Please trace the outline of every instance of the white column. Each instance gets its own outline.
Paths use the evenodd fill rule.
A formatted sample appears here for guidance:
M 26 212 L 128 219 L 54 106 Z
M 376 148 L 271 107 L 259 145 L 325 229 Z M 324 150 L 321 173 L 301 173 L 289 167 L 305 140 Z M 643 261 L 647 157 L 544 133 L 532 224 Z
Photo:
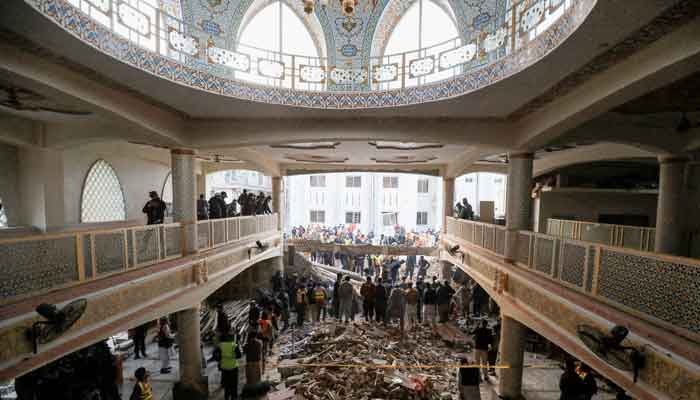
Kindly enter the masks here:
M 284 194 L 282 186 L 282 177 L 272 177 L 272 209 L 274 213 L 278 213 L 278 229 L 283 229 L 283 214 Z
M 511 261 L 516 259 L 518 231 L 523 230 L 529 230 L 532 228 L 531 199 L 531 195 L 533 168 L 533 153 L 511 153 L 508 157 L 509 159 L 507 189 L 506 220 L 506 228 L 505 259 Z
M 196 253 L 198 248 L 197 237 L 197 223 L 196 202 L 197 196 L 196 187 L 195 154 L 193 150 L 181 149 L 173 149 L 171 152 L 171 162 L 173 193 L 173 205 L 174 221 L 182 223 L 184 232 L 183 237 L 185 241 L 185 252 L 188 254 Z
M 180 379 L 173 389 L 174 399 L 190 399 L 195 400 L 208 398 L 208 382 L 206 377 L 202 375 L 202 358 L 200 342 L 200 321 L 199 304 L 194 307 L 181 311 L 176 314 L 177 320 L 177 340 L 179 348 L 179 374 Z
M 659 177 L 659 190 L 657 208 L 655 242 L 655 252 L 682 256 L 687 254 L 687 245 L 686 226 L 687 212 L 685 208 L 685 192 L 684 175 L 688 159 L 684 157 L 659 157 L 660 168 Z
M 442 232 L 445 233 L 447 232 L 447 217 L 453 216 L 454 212 L 454 188 L 455 182 L 454 178 L 443 178 L 443 205 Z
M 525 339 L 527 328 L 522 324 L 506 315 L 502 315 L 501 339 L 500 344 L 500 359 L 502 365 L 507 365 L 509 368 L 499 369 L 499 390 L 501 398 L 513 400 L 522 398 L 522 382 L 524 355 Z

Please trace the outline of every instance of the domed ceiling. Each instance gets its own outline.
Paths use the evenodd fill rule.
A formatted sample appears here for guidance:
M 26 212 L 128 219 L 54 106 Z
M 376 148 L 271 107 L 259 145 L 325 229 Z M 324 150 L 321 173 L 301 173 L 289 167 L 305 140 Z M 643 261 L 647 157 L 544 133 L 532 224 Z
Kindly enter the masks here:
M 509 77 L 536 62 L 553 50 L 578 28 L 596 4 L 596 0 L 186 0 L 90 0 L 53 0 L 24 0 L 54 22 L 104 53 L 144 71 L 195 89 L 239 99 L 274 104 L 327 109 L 381 108 L 424 103 L 456 97 L 475 91 Z M 286 50 L 282 43 L 298 42 L 296 35 L 288 35 L 285 26 L 297 24 L 307 43 L 312 42 L 312 54 L 300 54 Z M 246 40 L 269 39 L 278 36 L 279 48 L 270 48 Z M 246 36 L 246 28 L 255 24 L 255 34 Z M 261 25 L 259 17 L 264 11 L 270 19 Z M 278 6 L 278 20 L 270 10 L 272 5 Z M 353 13 L 343 7 L 355 3 Z

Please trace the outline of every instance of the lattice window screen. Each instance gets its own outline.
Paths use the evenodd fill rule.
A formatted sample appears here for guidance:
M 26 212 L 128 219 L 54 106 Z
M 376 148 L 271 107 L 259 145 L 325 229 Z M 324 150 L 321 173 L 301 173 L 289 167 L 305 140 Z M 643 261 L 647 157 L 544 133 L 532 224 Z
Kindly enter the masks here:
M 102 222 L 124 220 L 126 219 L 126 208 L 125 199 L 119 179 L 116 173 L 109 163 L 103 160 L 98 160 L 92 166 L 87 175 L 83 188 L 81 208 L 81 222 L 85 223 L 94 222 Z

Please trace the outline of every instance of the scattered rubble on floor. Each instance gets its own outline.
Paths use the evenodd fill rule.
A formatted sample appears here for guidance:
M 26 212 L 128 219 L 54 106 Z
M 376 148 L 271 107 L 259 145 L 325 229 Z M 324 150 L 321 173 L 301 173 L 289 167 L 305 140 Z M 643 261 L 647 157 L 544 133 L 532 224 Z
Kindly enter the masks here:
M 247 334 L 249 325 L 248 317 L 250 308 L 250 300 L 236 300 L 222 303 L 224 313 L 228 319 L 231 331 L 238 339 L 240 344 L 244 345 L 247 338 Z M 213 309 L 202 307 L 200 314 L 200 331 L 203 342 L 211 342 L 216 334 L 215 329 L 217 325 L 217 312 Z
M 421 326 L 408 333 L 403 341 L 399 329 L 360 322 L 346 325 L 330 322 L 284 334 L 279 339 L 281 359 L 277 367 L 282 379 L 280 390 L 269 394 L 268 398 L 277 400 L 298 399 L 363 400 L 386 399 L 457 399 L 456 370 L 447 366 L 457 364 L 460 353 L 469 340 L 454 326 L 447 324 L 441 325 L 435 330 L 426 326 Z M 450 342 L 455 345 L 451 348 L 446 342 Z

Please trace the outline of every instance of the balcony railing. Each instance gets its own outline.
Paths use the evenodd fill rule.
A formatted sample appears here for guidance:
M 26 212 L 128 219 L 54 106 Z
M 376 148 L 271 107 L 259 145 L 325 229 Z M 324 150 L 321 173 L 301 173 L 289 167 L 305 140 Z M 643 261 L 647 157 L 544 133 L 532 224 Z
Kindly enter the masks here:
M 654 251 L 655 232 L 655 228 L 630 226 L 577 221 L 554 219 L 549 218 L 547 222 L 547 234 L 564 238 L 578 240 L 603 244 L 615 247 L 621 247 L 651 252 Z
M 700 285 L 700 260 L 670 256 L 558 237 L 521 230 L 517 235 L 516 265 L 586 295 L 657 324 L 682 329 L 688 336 L 697 340 L 700 336 L 700 297 L 697 292 Z M 493 249 L 490 245 L 491 241 L 483 238 L 501 230 L 505 238 L 505 228 L 498 226 L 448 218 L 447 234 L 503 256 L 502 248 Z
M 242 43 L 232 43 L 232 36 L 225 34 L 229 27 L 220 27 L 214 20 L 192 24 L 162 10 L 157 0 L 62 0 L 81 10 L 93 20 L 107 29 L 149 51 L 191 68 L 220 77 L 271 87 L 307 91 L 363 91 L 397 89 L 420 86 L 452 78 L 483 67 L 524 48 L 583 0 L 566 0 L 538 1 L 524 0 L 507 2 L 509 7 L 496 23 L 499 28 L 492 32 L 486 32 L 467 43 L 457 37 L 432 46 L 401 53 L 372 57 L 343 57 L 342 64 L 332 65 L 328 58 L 303 56 L 264 49 Z M 548 41 L 555 42 L 567 35 L 559 35 Z M 37 6 L 43 13 L 45 7 Z
M 40 235 L 0 240 L 0 304 L 18 300 L 27 296 L 84 282 L 157 263 L 182 257 L 184 245 L 183 228 L 179 222 L 170 224 L 152 225 Z M 199 250 L 208 250 L 262 233 L 276 231 L 278 226 L 278 214 L 264 215 L 201 221 L 197 222 Z

